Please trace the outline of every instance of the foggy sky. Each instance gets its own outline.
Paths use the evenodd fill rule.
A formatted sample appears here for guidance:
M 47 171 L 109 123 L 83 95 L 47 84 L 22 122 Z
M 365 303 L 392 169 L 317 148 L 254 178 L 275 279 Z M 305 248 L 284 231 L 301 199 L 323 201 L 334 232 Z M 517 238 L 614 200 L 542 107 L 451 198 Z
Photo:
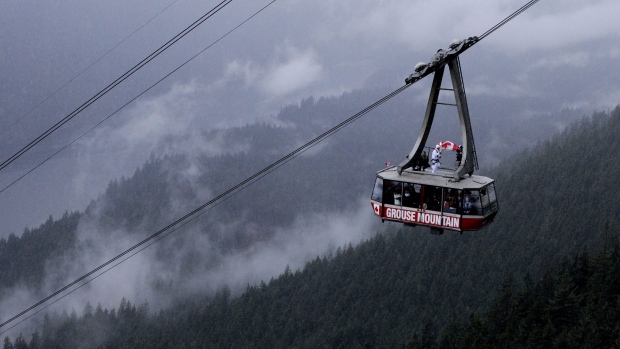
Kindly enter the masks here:
M 197 141 L 201 131 L 272 120 L 280 108 L 308 97 L 330 96 L 365 87 L 400 88 L 416 63 L 429 60 L 438 48 L 446 48 L 451 40 L 481 34 L 527 2 L 478 0 L 464 2 L 387 0 L 327 1 L 277 0 L 271 7 L 48 163 L 0 195 L 0 236 L 22 233 L 24 227 L 37 227 L 51 214 L 58 218 L 65 210 L 83 210 L 114 178 L 128 177 L 153 154 L 215 154 L 231 150 L 221 143 Z M 5 159 L 55 123 L 214 6 L 216 2 L 174 0 L 84 2 L 75 0 L 32 2 L 9 0 L 0 2 L 0 159 Z M 588 111 L 610 109 L 620 102 L 620 28 L 615 17 L 620 13 L 619 1 L 543 0 L 460 56 L 470 108 L 496 98 L 537 101 L 514 110 L 512 117 L 534 124 L 532 116 L 572 108 Z M 0 171 L 2 187 L 109 114 L 268 3 L 264 1 L 234 0 L 230 5 L 5 170 Z M 300 217 L 289 232 L 281 232 L 281 245 L 270 245 L 243 256 L 228 257 L 218 270 L 204 271 L 213 283 L 176 285 L 184 289 L 207 288 L 225 280 L 242 288 L 246 283 L 279 274 L 286 263 L 300 268 L 304 261 L 330 248 L 368 237 L 370 227 L 367 201 L 360 199 L 360 211 L 339 213 L 324 221 Z M 154 275 L 173 281 L 176 265 L 161 269 L 149 251 L 90 285 L 89 295 L 68 302 L 79 310 L 86 299 L 105 298 L 112 307 L 122 297 L 134 298 L 144 294 Z M 131 244 L 115 231 L 79 265 L 84 269 L 98 265 Z M 9 126 L 171 3 L 171 7 L 11 128 Z M 18 289 L 9 300 L 19 310 L 30 303 L 28 294 Z M 427 99 L 429 80 L 407 91 L 420 102 Z M 112 290 L 108 278 L 137 280 Z M 93 239 L 82 226 L 79 237 L 83 243 Z M 67 283 L 84 270 L 66 271 Z M 247 275 L 230 275 L 231 270 L 245 269 Z M 194 249 L 209 248 L 200 241 L 194 241 Z M 301 245 L 314 247 L 298 256 Z M 509 135 L 494 135 L 498 142 Z M 209 200 L 211 192 L 198 195 Z M 77 265 L 68 259 L 66 266 Z
M 3 213 L 0 234 L 20 233 L 25 226 L 37 226 L 50 214 L 59 215 L 65 210 L 80 210 L 114 178 L 130 175 L 155 149 L 159 138 L 170 132 L 179 135 L 198 127 L 205 128 L 226 127 L 268 118 L 278 112 L 279 108 L 307 97 L 337 95 L 348 90 L 381 84 L 399 88 L 415 63 L 429 60 L 437 48 L 446 48 L 451 40 L 481 34 L 526 2 L 481 0 L 458 3 L 451 1 L 324 1 L 279 0 L 257 17 L 205 53 L 80 142 L 64 157 L 60 156 L 0 196 L 0 209 Z M 9 0 L 0 3 L 0 52 L 4 61 L 0 68 L 0 124 L 3 159 L 11 155 L 214 6 L 216 2 L 186 1 L 108 1 L 100 4 L 73 0 L 36 3 Z M 543 0 L 481 42 L 461 57 L 470 104 L 479 98 L 535 96 L 547 103 L 528 113 L 551 112 L 567 108 L 610 109 L 620 100 L 619 74 L 620 30 L 615 17 L 620 11 L 618 1 Z M 219 13 L 28 154 L 3 171 L 1 182 L 6 184 L 38 160 L 68 142 L 269 2 L 236 0 Z M 5 129 L 171 3 L 168 9 L 10 129 Z M 124 139 L 113 147 L 103 139 L 106 128 Z M 378 72 L 385 72 L 380 80 L 367 80 Z

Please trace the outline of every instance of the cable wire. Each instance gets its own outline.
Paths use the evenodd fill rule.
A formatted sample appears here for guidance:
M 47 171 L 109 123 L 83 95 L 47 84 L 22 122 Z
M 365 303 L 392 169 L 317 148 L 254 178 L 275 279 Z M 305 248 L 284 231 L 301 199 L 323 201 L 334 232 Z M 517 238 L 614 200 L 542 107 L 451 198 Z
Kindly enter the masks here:
M 490 29 L 481 35 L 479 36 L 479 40 L 481 40 L 511 20 L 532 6 L 540 0 L 531 0 L 519 9 L 494 26 Z
M 0 324 L 0 328 L 5 326 L 63 292 L 85 280 L 84 284 L 80 285 L 76 289 L 89 282 L 118 265 L 124 261 L 200 216 L 213 207 L 219 204 L 280 167 L 358 119 L 403 91 L 414 84 L 416 82 L 411 82 L 406 84 L 325 132 L 268 166 L 195 209 L 116 256 L 91 271 L 87 273 L 16 315 Z M 481 36 L 481 38 L 485 37 L 526 9 L 539 0 L 534 0 L 504 20 Z M 87 278 L 108 266 L 131 252 L 148 243 L 154 239 L 156 240 L 112 266 L 90 280 L 86 280 Z M 65 297 L 65 295 L 54 301 L 55 302 Z M 163 234 L 158 240 L 156 238 Z M 75 289 L 69 292 L 74 293 Z
M 59 128 L 117 86 L 159 55 L 218 12 L 234 0 L 224 0 L 174 37 L 141 61 L 102 90 L 85 102 L 79 107 L 58 122 L 23 148 L 0 164 L 0 171 L 7 166 L 51 134 Z
M 114 264 L 100 273 L 51 302 L 41 308 L 35 312 L 29 315 L 11 326 L 0 332 L 0 335 L 7 333 L 7 332 L 26 321 L 75 292 L 81 288 L 87 285 L 96 279 L 105 274 L 112 269 L 119 265 L 123 263 L 132 257 L 146 249 L 152 245 L 162 240 L 167 237 L 171 234 L 208 211 L 204 211 L 200 214 L 187 221 L 178 227 L 159 237 L 145 246 L 136 251 L 118 262 L 119 263 Z M 218 205 L 214 205 L 214 207 Z
M 92 275 L 103 269 L 143 245 L 172 229 L 177 230 L 186 223 L 194 219 L 201 214 L 201 211 L 219 203 L 229 197 L 244 189 L 253 183 L 291 160 L 335 133 L 341 129 L 369 112 L 411 86 L 413 84 L 406 84 L 376 102 L 305 144 L 268 166 L 195 209 L 121 253 L 48 296 L 14 316 L 0 324 L 0 328 L 5 326 L 63 292 L 85 280 Z
M 201 50 L 182 64 L 161 78 L 149 87 L 133 98 L 109 115 L 87 130 L 51 155 L 31 169 L 0 190 L 0 195 L 9 188 L 47 162 L 63 151 L 90 132 L 123 109 L 146 93 L 180 69 L 196 58 L 210 48 L 222 40 L 271 5 L 278 0 L 273 0 L 239 24 L 233 28 L 209 45 Z
M 34 107 L 22 115 L 10 125 L 2 131 L 0 133 L 0 137 L 2 135 L 13 127 L 18 123 L 25 117 L 30 114 L 37 109 L 43 104 L 53 97 L 53 96 L 80 76 L 94 65 L 100 61 L 118 47 L 159 16 L 177 2 L 179 0 L 175 0 L 168 5 L 153 17 L 139 27 L 117 44 L 106 52 L 100 57 L 91 63 L 83 69 L 76 75 L 59 87 L 54 91 L 46 98 L 40 102 Z

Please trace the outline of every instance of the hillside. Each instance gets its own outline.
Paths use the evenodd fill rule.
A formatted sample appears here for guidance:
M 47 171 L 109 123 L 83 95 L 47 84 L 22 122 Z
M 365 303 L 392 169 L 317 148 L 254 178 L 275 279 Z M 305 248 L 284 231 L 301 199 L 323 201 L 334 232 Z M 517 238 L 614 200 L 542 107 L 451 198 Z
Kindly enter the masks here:
M 60 219 L 55 220 L 50 216 L 48 220 L 38 228 L 25 230 L 22 236 L 18 237 L 13 234 L 9 235 L 8 239 L 0 238 L 0 286 L 0 300 L 9 288 L 19 285 L 34 288 L 40 288 L 44 278 L 43 271 L 47 262 L 65 253 L 68 249 L 72 248 L 75 241 L 75 232 L 81 215 L 77 213 L 65 213 Z
M 75 252 L 96 246 L 113 245 L 116 240 L 128 240 L 128 245 L 153 232 L 224 191 L 345 118 L 356 113 L 385 92 L 376 90 L 360 90 L 329 98 L 308 98 L 299 104 L 283 108 L 277 116 L 278 124 L 256 124 L 202 133 L 205 152 L 172 154 L 159 157 L 154 155 L 130 177 L 112 181 L 105 192 L 91 203 L 63 232 L 56 235 L 48 231 L 38 235 L 47 236 L 53 235 L 61 249 L 50 255 L 36 242 L 22 242 L 41 260 L 33 265 L 28 259 L 11 257 L 9 252 L 3 258 L 11 259 L 12 275 L 0 273 L 0 289 L 18 284 L 32 285 L 30 291 L 40 296 L 85 271 L 79 270 L 70 275 L 55 275 L 47 290 L 41 290 L 29 280 L 37 280 L 39 286 L 50 272 L 48 264 L 58 267 L 58 259 L 65 259 L 61 263 L 72 264 L 78 257 Z M 301 219 L 333 213 L 349 216 L 351 211 L 360 210 L 360 200 L 365 200 L 373 179 L 374 172 L 387 161 L 398 162 L 409 150 L 424 106 L 417 102 L 412 102 L 409 95 L 402 94 L 363 118 L 233 198 L 229 202 L 210 211 L 194 229 L 204 238 L 210 252 L 203 263 L 213 265 L 223 258 L 252 248 L 258 243 L 270 242 L 278 232 L 291 229 Z M 522 141 L 513 143 L 509 151 L 503 146 L 498 147 L 494 134 L 518 134 L 506 131 L 522 129 L 500 108 L 472 103 L 474 119 L 490 121 L 484 123 L 487 132 L 477 132 L 477 146 L 481 159 L 493 154 L 493 158 L 507 154 L 553 130 L 563 116 L 567 123 L 574 115 L 574 111 L 538 118 L 536 132 L 525 132 Z M 121 251 L 116 248 L 91 251 L 102 258 L 91 262 L 92 267 Z M 437 117 L 435 128 L 449 130 L 449 119 Z M 160 244 L 158 260 L 169 254 L 170 245 Z M 172 244 L 193 247 L 191 240 L 177 239 Z M 10 238 L 13 247 L 24 237 L 13 234 Z M 37 229 L 45 229 L 47 222 Z
M 513 157 L 490 172 L 497 182 L 500 212 L 494 224 L 477 234 L 432 236 L 424 229 L 401 228 L 388 224 L 386 232 L 358 246 L 338 251 L 334 256 L 316 259 L 297 272 L 288 271 L 268 284 L 248 288 L 240 297 L 234 297 L 224 290 L 211 301 L 184 301 L 169 310 L 135 323 L 145 334 L 143 338 L 133 331 L 131 337 L 123 337 L 123 327 L 110 337 L 102 336 L 105 343 L 121 343 L 127 340 L 138 340 L 142 343 L 159 343 L 162 347 L 210 344 L 217 346 L 235 344 L 244 347 L 316 347 L 320 343 L 328 347 L 346 343 L 345 347 L 361 346 L 368 342 L 391 347 L 403 344 L 430 322 L 438 333 L 451 321 L 465 321 L 471 313 L 485 310 L 501 289 L 502 282 L 511 275 L 519 279 L 529 274 L 533 280 L 541 279 L 546 271 L 586 248 L 597 250 L 610 246 L 618 237 L 617 206 L 598 204 L 612 201 L 620 194 L 612 189 L 620 167 L 604 157 L 620 150 L 615 136 L 620 130 L 620 107 L 609 113 L 598 113 L 573 125 L 561 134 Z M 109 322 L 122 314 L 137 314 L 135 307 L 124 303 L 117 312 L 100 309 L 97 313 Z M 292 198 L 284 204 L 308 205 Z M 61 317 L 53 320 L 59 326 L 68 320 Z M 78 321 L 78 317 L 69 317 L 70 322 Z M 324 195 L 320 190 L 314 195 Z M 252 244 L 252 238 L 244 243 Z
M 379 236 L 355 248 L 351 247 L 338 251 L 336 255 L 312 261 L 301 271 L 292 272 L 287 269 L 284 274 L 266 284 L 250 287 L 240 297 L 232 298 L 226 289 L 210 299 L 184 302 L 171 310 L 150 316 L 148 303 L 137 306 L 123 299 L 117 310 L 107 310 L 87 304 L 81 316 L 64 314 L 48 316 L 41 331 L 34 334 L 28 344 L 22 335 L 14 340 L 25 348 L 75 348 L 90 347 L 113 348 L 191 348 L 198 347 L 273 348 L 435 348 L 440 349 L 533 347 L 556 348 L 586 348 L 613 347 L 618 344 L 620 323 L 617 300 L 620 295 L 620 242 L 616 239 L 614 243 L 590 256 L 584 251 L 571 259 L 565 258 L 555 267 L 550 267 L 537 282 L 527 274 L 520 282 L 508 275 L 497 287 L 497 295 L 482 313 L 468 315 L 466 322 L 459 322 L 456 311 L 451 313 L 451 321 L 444 331 L 440 331 L 429 315 L 421 316 L 415 304 L 428 303 L 430 296 L 426 294 L 413 295 L 420 285 L 412 282 L 426 268 L 403 261 L 419 238 L 402 231 L 388 237 Z M 411 323 L 422 323 L 421 330 L 411 331 Z M 10 340 L 5 340 L 5 349 L 10 348 Z
M 409 343 L 406 348 L 496 348 L 616 348 L 620 343 L 620 312 L 618 300 L 620 296 L 620 247 L 617 237 L 612 244 L 596 252 L 591 256 L 585 251 L 571 259 L 564 260 L 559 266 L 549 269 L 539 281 L 535 282 L 526 276 L 520 286 L 508 277 L 502 285 L 498 295 L 487 310 L 481 314 L 472 315 L 467 324 L 451 323 L 438 342 L 429 339 L 425 344 L 424 338 L 432 338 L 431 333 L 422 333 Z

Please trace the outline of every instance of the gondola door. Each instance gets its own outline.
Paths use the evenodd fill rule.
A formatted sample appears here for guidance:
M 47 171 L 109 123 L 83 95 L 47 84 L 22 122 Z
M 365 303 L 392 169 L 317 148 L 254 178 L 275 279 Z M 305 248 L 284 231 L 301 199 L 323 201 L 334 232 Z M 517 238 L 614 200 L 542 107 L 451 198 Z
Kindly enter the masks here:
M 421 211 L 418 213 L 417 220 L 418 224 L 426 225 L 432 228 L 434 233 L 442 233 L 441 229 L 442 225 L 442 188 L 430 185 L 421 185 L 422 199 Z

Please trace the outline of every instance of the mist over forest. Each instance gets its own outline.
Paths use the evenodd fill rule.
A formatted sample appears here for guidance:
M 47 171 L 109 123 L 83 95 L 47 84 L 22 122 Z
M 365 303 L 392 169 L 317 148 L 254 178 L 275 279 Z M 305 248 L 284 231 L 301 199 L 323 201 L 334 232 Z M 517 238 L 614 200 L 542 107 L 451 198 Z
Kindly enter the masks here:
M 327 173 L 321 178 L 308 169 L 327 163 L 335 166 L 364 149 L 362 142 L 350 148 L 336 138 L 314 152 L 299 158 L 205 214 L 195 225 L 174 233 L 117 268 L 71 295 L 64 308 L 18 329 L 21 334 L 33 333 L 50 342 L 71 346 L 138 346 L 158 342 L 187 346 L 186 338 L 194 338 L 198 343 L 279 346 L 315 347 L 319 343 L 348 343 L 353 347 L 369 344 L 391 346 L 430 340 L 434 343 L 455 330 L 448 326 L 479 326 L 467 323 L 469 314 L 484 312 L 500 290 L 517 294 L 551 270 L 580 252 L 587 259 L 587 250 L 618 249 L 617 206 L 600 207 L 594 203 L 614 195 L 608 190 L 617 166 L 593 168 L 591 172 L 574 172 L 571 167 L 584 167 L 601 159 L 594 145 L 613 139 L 620 126 L 620 107 L 609 113 L 597 113 L 572 124 L 560 134 L 514 155 L 487 172 L 497 180 L 501 211 L 494 224 L 477 233 L 432 235 L 424 228 L 402 228 L 395 224 L 380 225 L 369 211 L 367 195 L 351 196 L 339 194 L 368 192 L 374 175 L 363 173 L 364 159 L 341 168 L 344 176 Z M 204 187 L 205 196 L 224 189 L 244 176 L 227 171 L 234 163 L 253 168 L 252 160 L 269 162 L 278 157 L 278 150 L 264 144 L 264 135 L 272 133 L 271 141 L 280 136 L 284 145 L 294 140 L 292 129 L 262 124 L 227 131 L 234 137 L 242 135 L 260 154 L 242 152 L 198 159 L 201 171 L 191 172 L 191 160 L 181 155 L 151 159 L 130 178 L 112 182 L 104 195 L 92 202 L 84 212 L 64 215 L 18 237 L 0 240 L 0 248 L 20 256 L 44 237 L 66 233 L 61 245 L 43 243 L 35 255 L 47 255 L 35 271 L 27 259 L 7 270 L 22 271 L 3 287 L 3 305 L 32 301 L 59 287 L 132 244 L 166 222 L 178 201 L 200 201 L 193 186 Z M 320 100 L 284 110 L 282 116 L 306 115 L 323 103 L 343 105 L 342 99 Z M 159 339 L 150 335 L 171 317 L 181 317 L 176 333 L 191 333 Z M 91 339 L 79 335 L 67 343 L 66 331 L 76 331 L 72 324 L 83 323 L 94 316 L 97 320 L 89 325 L 97 335 Z M 249 324 L 255 316 L 274 321 L 275 334 Z M 132 323 L 141 328 L 139 335 L 130 335 L 123 326 Z M 550 313 L 552 324 L 567 315 L 555 310 Z M 577 205 L 567 198 L 567 193 L 588 199 Z M 294 308 L 313 304 L 311 313 Z M 319 331 L 303 324 L 324 323 Z M 543 340 L 555 341 L 553 329 Z M 574 158 L 568 148 L 586 156 Z M 71 270 L 72 274 L 61 275 L 57 270 Z M 13 338 L 26 341 L 15 332 Z M 243 328 L 258 331 L 247 334 Z M 340 328 L 332 334 L 327 328 Z
M 5 348 L 76 347 L 390 347 L 529 346 L 581 347 L 600 329 L 598 347 L 618 343 L 615 317 L 607 327 L 597 327 L 596 307 L 616 310 L 618 233 L 614 186 L 618 166 L 603 154 L 617 154 L 620 49 L 615 15 L 620 5 L 612 0 L 588 4 L 572 0 L 560 4 L 543 1 L 460 57 L 481 174 L 496 179 L 500 210 L 495 223 L 475 234 L 431 236 L 426 230 L 379 222 L 368 205 L 376 171 L 401 162 L 415 144 L 425 110 L 432 78 L 425 79 L 257 181 L 139 249 L 130 256 L 34 314 L 1 329 Z M 360 1 L 354 6 L 345 1 L 312 4 L 301 1 L 277 2 L 151 90 L 146 88 L 266 4 L 238 0 L 45 140 L 7 167 L 0 177 L 0 321 L 4 321 L 153 234 L 403 85 L 416 61 L 426 61 L 453 39 L 479 34 L 523 4 L 477 0 L 462 6 L 446 1 L 408 3 Z M 111 1 L 92 5 L 73 0 L 36 6 L 10 0 L 0 4 L 0 49 L 6 61 L 0 69 L 0 158 L 5 159 L 109 83 L 214 4 L 195 1 Z M 442 141 L 460 142 L 460 127 L 454 107 L 439 106 L 427 147 Z M 534 318 L 543 331 L 530 330 L 527 319 Z M 442 92 L 440 102 L 453 103 L 452 93 Z M 455 155 L 446 151 L 443 162 L 450 163 Z
M 439 48 L 445 48 L 454 39 L 479 35 L 524 4 L 516 0 L 506 4 L 485 0 L 456 5 L 448 0 L 409 2 L 390 0 L 380 6 L 369 0 L 358 1 L 356 7 L 345 1 L 316 4 L 295 0 L 274 4 L 203 53 L 38 169 L 3 192 L 0 202 L 0 234 L 5 237 L 44 223 L 50 214 L 58 218 L 66 211 L 83 211 L 90 201 L 105 191 L 109 181 L 130 176 L 153 152 L 159 158 L 167 152 L 198 151 L 222 152 L 216 142 L 211 149 L 195 149 L 194 136 L 202 130 L 224 129 L 262 122 L 272 123 L 281 109 L 311 97 L 337 97 L 352 90 L 382 88 L 389 92 L 401 85 L 418 61 L 427 62 Z M 0 3 L 0 49 L 6 62 L 0 68 L 0 157 L 5 159 L 54 124 L 213 7 L 213 3 L 193 0 L 173 1 L 117 0 L 86 4 L 77 0 L 36 5 L 10 0 Z M 537 129 L 539 116 L 574 110 L 577 118 L 597 110 L 611 110 L 618 102 L 619 43 L 615 16 L 619 5 L 613 0 L 601 0 L 593 4 L 570 0 L 561 2 L 539 2 L 506 25 L 461 57 L 465 82 L 473 118 L 481 117 L 473 126 L 478 138 L 486 132 L 487 125 L 496 123 L 516 126 L 511 132 L 489 134 L 494 146 L 481 160 L 482 166 L 492 166 L 507 149 L 520 149 L 523 142 L 531 147 L 530 133 L 543 134 L 545 138 L 562 129 L 568 120 L 556 119 L 553 129 Z M 268 3 L 236 0 L 191 33 L 27 153 L 5 169 L 0 181 L 2 188 L 89 129 Z M 421 81 L 406 94 L 415 103 L 425 104 L 430 82 Z M 412 108 L 415 117 L 424 111 Z M 452 137 L 447 132 L 437 138 Z M 414 133 L 418 126 L 408 127 Z
M 61 301 L 62 309 L 81 309 L 88 303 L 114 308 L 122 297 L 134 303 L 147 302 L 151 310 L 166 309 L 182 299 L 213 295 L 224 287 L 238 295 L 248 287 L 281 274 L 286 267 L 297 270 L 318 256 L 325 256 L 344 246 L 367 240 L 383 230 L 367 205 L 376 170 L 382 168 L 386 159 L 397 163 L 408 150 L 413 138 L 412 103 L 403 95 L 390 102 L 201 216 L 197 219 Z M 193 140 L 204 142 L 196 148 L 229 150 L 214 154 L 207 151 L 180 152 L 159 157 L 153 155 L 129 177 L 112 181 L 102 195 L 91 202 L 83 212 L 69 213 L 58 219 L 51 218 L 44 225 L 1 241 L 7 263 L 2 293 L 3 309 L 17 311 L 81 276 L 219 193 L 236 184 L 339 121 L 336 116 L 353 114 L 385 91 L 359 90 L 331 98 L 308 98 L 301 103 L 283 108 L 274 123 L 258 123 L 230 129 L 203 131 Z M 531 133 L 530 143 L 557 127 L 557 120 L 570 120 L 576 116 L 575 110 L 537 118 L 540 134 Z M 487 138 L 495 132 L 477 132 L 477 146 L 481 159 L 488 158 L 483 154 L 498 154 L 502 148 Z M 481 173 L 504 173 L 523 157 L 512 154 L 505 163 Z M 449 129 L 458 118 L 452 114 L 452 119 L 438 117 L 434 129 Z M 23 257 L 34 253 L 40 257 L 36 264 Z M 550 147 L 540 140 L 533 150 Z M 503 154 L 513 153 L 517 149 L 506 147 Z M 479 236 L 493 235 L 490 228 Z M 593 115 L 595 121 L 609 117 Z M 503 199 L 503 189 L 498 188 L 498 196 Z M 32 329 L 42 320 L 35 318 Z M 384 120 L 378 128 L 377 119 Z M 514 130 L 519 125 L 507 125 Z M 508 122 L 496 123 L 505 127 Z

